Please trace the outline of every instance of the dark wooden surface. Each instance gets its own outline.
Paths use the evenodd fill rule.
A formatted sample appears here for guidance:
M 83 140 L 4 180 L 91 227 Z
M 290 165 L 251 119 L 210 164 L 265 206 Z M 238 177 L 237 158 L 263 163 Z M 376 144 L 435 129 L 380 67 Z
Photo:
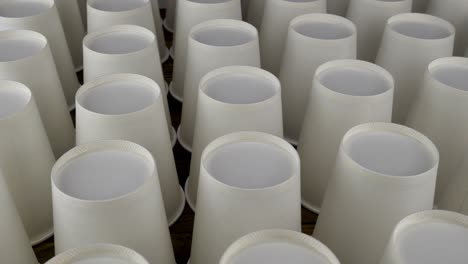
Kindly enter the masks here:
M 177 222 L 170 228 L 171 236 L 177 263 L 182 264 L 186 264 L 190 256 L 190 252 L 193 226 L 194 214 L 187 204 L 184 211 L 184 212 Z M 173 150 L 180 182 L 183 187 L 189 172 L 190 160 L 190 154 L 181 147 L 179 143 L 177 143 Z M 54 256 L 54 248 L 53 237 L 33 248 L 41 264 L 44 263 Z M 317 215 L 302 208 L 302 231 L 307 234 L 311 235 L 317 219 Z M 173 126 L 177 128 L 180 122 L 182 104 L 180 103 L 169 95 L 168 98 L 170 108 Z M 173 62 L 171 58 L 163 64 L 164 75 L 168 84 L 172 79 L 172 70 Z M 170 48 L 172 41 L 172 35 L 168 32 L 166 32 L 166 40 Z

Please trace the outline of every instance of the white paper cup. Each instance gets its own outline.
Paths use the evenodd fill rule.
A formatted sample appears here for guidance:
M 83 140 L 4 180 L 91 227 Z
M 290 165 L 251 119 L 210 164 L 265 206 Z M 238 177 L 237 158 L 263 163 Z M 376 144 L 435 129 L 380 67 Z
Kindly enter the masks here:
M 259 31 L 260 37 L 260 47 L 262 63 L 262 68 L 278 76 L 280 70 L 282 57 L 286 42 L 289 25 L 292 19 L 303 14 L 314 13 L 326 13 L 326 0 L 269 0 L 265 2 L 264 12 L 261 26 Z
M 182 112 L 181 123 L 178 132 L 178 141 L 186 150 L 191 151 L 192 147 L 198 96 L 198 90 L 201 78 L 206 74 L 211 71 L 221 67 L 233 65 L 244 65 L 260 67 L 260 55 L 257 30 L 251 24 L 237 20 L 218 19 L 220 20 L 212 20 L 201 23 L 193 27 L 189 35 L 189 39 L 187 55 L 187 63 L 185 71 L 184 92 L 184 101 Z
M 78 0 L 73 0 L 63 1 L 57 0 L 59 1 L 55 1 L 61 20 L 63 28 L 75 67 L 75 70 L 80 71 L 83 67 L 83 60 L 82 41 L 85 35 L 85 28 L 82 19 L 79 7 Z
M 350 0 L 327 0 L 327 13 L 336 15 L 345 17 L 346 15 Z
M 424 211 L 409 216 L 404 219 L 397 225 L 389 242 L 385 253 L 380 264 L 422 264 L 451 263 L 465 263 L 468 258 L 468 253 L 465 246 L 468 245 L 468 217 L 453 212 L 443 211 Z
M 344 137 L 337 158 L 334 173 L 329 182 L 320 213 L 313 235 L 330 248 L 343 263 L 356 264 L 377 264 L 384 252 L 385 246 L 395 226 L 403 218 L 415 212 L 432 209 L 439 156 L 437 150 L 430 140 L 415 130 L 397 124 L 385 123 L 369 123 L 353 127 Z
M 71 55 L 60 19 L 59 15 L 53 0 L 37 0 L 33 1 L 27 0 L 16 0 L 14 1 L 5 1 L 0 4 L 0 29 L 23 29 L 36 31 L 42 34 L 47 38 L 54 60 L 68 105 L 70 109 L 74 108 L 74 97 L 79 85 Z
M 150 0 L 88 0 L 87 5 L 88 33 L 111 26 L 127 24 L 141 26 L 155 32 L 155 27 Z
M 264 12 L 264 8 L 266 0 L 249 0 L 249 7 L 248 9 L 246 21 L 254 26 L 259 30 L 262 23 L 262 21 Z
M 54 257 L 53 259 L 49 260 L 46 264 L 99 264 L 150 264 L 147 260 L 134 250 L 121 246 L 109 244 L 95 244 L 77 248 L 71 249 Z
M 169 50 L 166 45 L 165 37 L 160 12 L 159 1 L 161 0 L 151 0 L 152 11 L 153 15 L 154 22 L 154 26 L 157 38 L 159 51 L 161 59 L 161 62 L 165 62 L 169 57 Z
M 241 131 L 256 131 L 268 133 L 281 137 L 283 136 L 281 96 L 281 89 L 279 80 L 271 74 L 261 69 L 248 66 L 227 66 L 210 72 L 202 78 L 198 97 L 192 156 L 189 177 L 185 185 L 185 189 L 187 201 L 191 208 L 195 210 L 199 177 L 201 156 L 203 150 L 210 142 L 219 137 L 231 133 Z
M 293 147 L 282 139 L 270 134 L 255 132 L 238 132 L 221 137 L 211 142 L 203 152 L 201 162 L 199 193 L 195 219 L 190 264 L 217 264 L 228 246 L 241 237 L 249 233 L 266 229 L 286 229 L 296 231 L 301 231 L 300 184 L 300 165 L 299 157 Z
M 234 19 L 241 20 L 242 18 L 240 0 L 178 0 L 176 7 L 176 27 L 174 47 L 174 58 L 173 81 L 170 87 L 170 92 L 173 97 L 179 101 L 183 101 L 185 74 L 187 59 L 187 53 L 189 34 L 192 27 L 202 22 L 214 19 Z
M 402 124 L 406 121 L 407 115 L 420 86 L 429 63 L 438 58 L 452 56 L 455 31 L 454 27 L 446 21 L 439 18 L 428 15 L 411 13 L 395 15 L 389 19 L 386 26 L 380 48 L 376 59 L 376 63 L 389 71 L 395 79 L 395 95 L 393 113 L 393 122 Z
M 172 33 L 174 33 L 175 29 L 175 16 L 177 1 L 179 0 L 169 0 L 168 3 L 168 5 L 166 9 L 166 15 L 163 21 L 163 25 L 165 29 Z
M 455 40 L 454 55 L 459 56 L 463 56 L 468 44 L 468 29 L 466 28 L 468 24 L 467 18 L 468 16 L 468 2 L 463 0 L 450 0 L 446 1 L 434 0 L 428 0 L 427 13 L 441 18 L 446 20 L 452 24 L 456 28 Z
M 0 32 L 0 79 L 5 79 L 17 81 L 24 84 L 30 89 L 36 100 L 39 111 L 53 150 L 56 157 L 59 157 L 74 146 L 74 129 L 71 117 L 68 111 L 68 107 L 54 62 L 46 37 L 37 32 L 26 30 L 8 30 Z
M 349 6 L 347 12 L 347 18 L 351 20 L 356 26 L 358 32 L 357 43 L 357 57 L 362 60 L 373 62 L 375 61 L 387 20 L 391 17 L 398 14 L 411 12 L 412 4 L 412 0 L 393 0 L 389 1 L 375 0 L 350 0 Z
M 2 263 L 13 263 L 36 264 L 38 263 L 28 237 L 24 229 L 21 218 L 19 216 L 14 202 L 9 192 L 8 187 L 5 182 L 2 174 L 0 171 L 0 208 L 2 212 L 2 219 L 0 222 L 0 231 L 1 235 L 0 240 L 0 254 Z
M 5 80 L 0 80 L 0 167 L 16 206 L 30 240 L 34 246 L 51 236 L 53 232 L 50 172 L 55 160 L 48 138 L 31 92 L 26 86 L 17 82 Z M 2 218 L 1 222 L 6 221 Z
M 429 0 L 413 0 L 412 8 L 412 12 L 417 13 L 424 13 L 426 12 Z
M 459 212 L 468 216 L 468 187 L 468 152 L 466 152 L 465 157 L 460 165 L 458 170 L 453 175 L 450 181 L 444 190 L 438 203 L 438 207 L 441 208 L 452 211 Z
M 235 242 L 226 250 L 221 259 L 220 264 L 249 264 L 260 263 L 281 264 L 285 263 L 294 264 L 303 264 L 307 263 L 318 264 L 338 264 L 340 263 L 334 254 L 323 244 L 310 236 L 297 232 L 286 230 L 265 230 L 248 234 Z
M 99 78 L 82 86 L 77 93 L 76 111 L 77 139 L 77 145 L 100 140 L 126 140 L 137 143 L 146 148 L 150 151 L 158 165 L 158 174 L 169 224 L 174 223 L 183 211 L 185 200 L 183 189 L 179 185 L 178 178 L 164 111 L 163 99 L 165 95 L 154 81 L 143 76 L 131 74 L 116 74 Z
M 87 0 L 77 0 L 79 7 L 79 9 L 81 16 L 85 31 L 86 33 L 87 31 Z
M 114 141 L 100 141 L 78 146 L 68 152 L 58 160 L 52 171 L 52 188 L 54 212 L 55 246 L 55 252 L 59 254 L 70 249 L 98 243 L 108 243 L 121 245 L 132 249 L 143 255 L 150 263 L 175 264 L 173 252 L 155 163 L 152 154 L 137 144 L 126 141 Z
M 119 25 L 108 27 L 89 34 L 85 38 L 83 42 L 84 56 L 84 79 L 85 83 L 105 75 L 117 73 L 132 73 L 142 75 L 152 79 L 166 92 L 166 85 L 163 74 L 162 67 L 160 63 L 158 49 L 154 33 L 143 27 L 132 25 Z M 175 144 L 176 136 L 175 129 L 172 128 L 171 119 L 167 99 L 167 97 L 163 96 L 167 125 L 170 130 L 171 139 Z
M 356 29 L 352 22 L 342 17 L 326 14 L 306 14 L 298 17 L 292 20 L 290 25 L 284 52 L 279 76 L 282 86 L 283 118 L 284 121 L 285 137 L 290 143 L 297 145 L 303 122 L 308 100 L 309 94 L 315 71 L 320 65 L 328 61 L 338 59 L 356 59 Z
M 468 113 L 465 108 L 468 104 L 468 90 L 465 82 L 468 81 L 468 58 L 454 57 L 436 59 L 429 65 L 425 74 L 423 82 L 411 108 L 406 124 L 424 134 L 434 142 L 440 153 L 440 163 L 436 191 L 436 204 L 438 204 L 443 193 L 451 195 L 446 189 L 449 183 L 453 179 L 458 167 L 468 149 L 468 139 L 466 136 L 468 132 Z M 449 209 L 446 207 L 438 207 L 441 209 Z
M 312 211 L 319 213 L 328 182 L 333 173 L 333 169 L 341 140 L 347 131 L 357 125 L 370 122 L 390 122 L 391 120 L 394 84 L 393 79 L 389 73 L 377 65 L 362 61 L 352 60 L 336 60 L 324 64 L 317 69 L 313 82 L 313 86 L 309 96 L 308 107 L 305 115 L 304 124 L 298 146 L 298 152 L 302 159 L 301 168 L 302 175 L 301 180 L 303 206 Z

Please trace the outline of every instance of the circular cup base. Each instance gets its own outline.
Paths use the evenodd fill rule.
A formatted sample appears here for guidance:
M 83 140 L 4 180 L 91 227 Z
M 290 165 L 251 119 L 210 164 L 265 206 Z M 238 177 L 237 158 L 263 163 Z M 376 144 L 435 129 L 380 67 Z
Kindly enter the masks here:
M 173 87 L 173 83 L 172 81 L 169 85 L 169 92 L 173 98 L 182 103 L 183 101 L 183 97 L 175 93 L 175 92 L 172 87 Z
M 308 210 L 317 214 L 321 213 L 320 212 L 320 208 L 316 206 L 314 206 L 310 204 L 303 199 L 301 201 L 302 206 Z
M 168 218 L 168 223 L 169 227 L 171 226 L 179 219 L 183 212 L 185 207 L 185 194 L 183 189 L 180 185 L 179 187 L 180 199 L 180 203 L 177 209 L 173 215 L 169 217 Z
M 171 132 L 170 136 L 172 148 L 173 147 L 176 145 L 177 141 L 177 135 L 176 131 L 174 127 L 171 127 Z
M 174 46 L 171 46 L 169 50 L 170 57 L 173 59 L 175 58 L 174 53 Z
M 174 31 L 172 27 L 168 25 L 167 21 L 165 18 L 163 21 L 163 25 L 165 29 L 171 33 L 174 33 Z
M 166 62 L 169 58 L 170 54 L 169 49 L 166 47 L 163 53 L 164 54 L 160 54 L 160 62 L 162 63 Z
M 185 183 L 184 187 L 186 200 L 189 206 L 194 213 L 195 211 L 195 204 L 193 200 L 191 198 L 190 193 L 189 183 L 190 177 L 188 177 Z
M 34 246 L 39 244 L 51 237 L 53 236 L 54 232 L 53 228 L 52 228 L 48 230 L 48 231 L 41 235 L 37 236 L 30 241 L 31 245 Z

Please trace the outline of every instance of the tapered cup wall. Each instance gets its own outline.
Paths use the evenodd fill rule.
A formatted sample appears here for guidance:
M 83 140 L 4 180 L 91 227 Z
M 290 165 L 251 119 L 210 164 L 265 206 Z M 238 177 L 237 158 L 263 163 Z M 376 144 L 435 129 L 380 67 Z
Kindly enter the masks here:
M 350 0 L 327 0 L 327 13 L 332 14 L 334 14 L 340 16 L 346 16 L 346 15 Z
M 167 30 L 172 33 L 174 33 L 175 29 L 175 17 L 176 7 L 178 0 L 170 0 L 172 1 L 168 1 L 168 6 L 166 9 L 166 15 L 164 19 L 163 24 L 166 29 Z
M 241 8 L 241 0 L 178 0 L 176 8 L 176 27 L 174 49 L 175 58 L 174 58 L 173 81 L 171 84 L 170 91 L 173 97 L 180 101 L 183 101 L 185 74 L 187 59 L 187 52 L 189 33 L 192 27 L 202 22 L 214 19 L 233 19 L 240 20 L 242 19 Z
M 353 128 L 344 136 L 336 161 L 334 173 L 329 182 L 315 230 L 313 235 L 331 249 L 343 263 L 356 264 L 365 264 L 378 263 L 384 252 L 385 246 L 394 228 L 401 219 L 415 212 L 432 209 L 438 161 L 438 153 L 436 148 L 429 139 L 414 130 L 400 125 L 388 123 L 371 123 L 359 125 Z
M 218 264 L 224 251 L 236 240 L 249 233 L 266 229 L 285 229 L 299 232 L 301 230 L 300 187 L 299 157 L 293 147 L 285 141 L 270 134 L 255 132 L 238 132 L 221 137 L 210 143 L 203 152 L 201 162 L 201 174 L 191 253 L 191 264 Z
M 383 264 L 405 264 L 424 263 L 428 264 L 447 263 L 464 263 L 468 257 L 466 246 L 468 243 L 468 217 L 453 212 L 443 211 L 424 211 L 409 216 L 405 218 L 397 225 L 387 246 L 386 251 L 380 263 Z
M 183 189 L 179 185 L 178 178 L 164 111 L 163 99 L 165 95 L 153 80 L 139 75 L 129 74 L 118 74 L 114 75 L 108 75 L 87 83 L 78 91 L 76 104 L 77 136 L 77 145 L 100 140 L 126 140 L 138 143 L 150 151 L 158 165 L 158 174 L 169 224 L 174 223 L 183 211 L 185 200 Z
M 374 62 L 378 51 L 387 20 L 391 17 L 398 14 L 411 12 L 412 4 L 412 0 L 393 0 L 389 1 L 375 0 L 350 0 L 349 7 L 347 13 L 347 18 L 351 20 L 356 26 L 359 33 L 357 39 L 357 54 L 358 59 Z
M 86 33 L 87 31 L 87 0 L 77 0 L 78 3 L 81 16 L 85 31 Z
M 298 151 L 302 159 L 301 168 L 302 175 L 301 180 L 303 205 L 308 209 L 318 213 L 327 187 L 328 182 L 333 173 L 333 169 L 341 140 L 349 129 L 359 124 L 371 122 L 390 122 L 391 118 L 394 86 L 393 79 L 389 73 L 376 65 L 364 61 L 348 60 L 336 60 L 322 65 L 317 69 L 310 94 L 302 131 L 298 146 Z
M 389 71 L 395 79 L 395 95 L 393 113 L 393 122 L 401 124 L 405 122 L 409 111 L 423 79 L 426 70 L 429 63 L 438 58 L 452 56 L 455 30 L 451 24 L 444 20 L 429 15 L 408 13 L 394 16 L 388 20 L 376 61 L 376 63 Z
M 159 54 L 155 35 L 149 30 L 142 27 L 131 25 L 119 25 L 110 27 L 88 34 L 83 41 L 84 57 L 84 62 L 85 66 L 84 73 L 84 81 L 88 82 L 105 75 L 119 73 L 131 73 L 143 75 L 154 80 L 164 92 L 166 87 L 159 58 Z M 168 127 L 170 131 L 172 142 L 175 143 L 176 137 L 175 129 L 172 128 L 171 119 L 167 99 L 164 95 L 163 99 Z
M 452 177 L 452 178 L 444 190 L 438 203 L 439 207 L 452 211 L 459 212 L 463 214 L 468 216 L 468 191 L 466 187 L 468 184 L 468 152 L 466 152 L 465 157 L 459 167 L 456 173 Z
M 297 145 L 307 105 L 309 93 L 315 71 L 320 65 L 328 61 L 338 59 L 356 59 L 356 29 L 352 22 L 344 18 L 337 16 L 325 14 L 309 14 L 296 17 L 290 24 L 279 77 L 282 85 L 283 119 L 284 119 L 285 138 L 290 142 Z
M 260 67 L 260 56 L 257 30 L 252 26 L 244 22 L 237 20 L 210 20 L 193 27 L 189 36 L 189 41 L 187 55 L 187 62 L 185 78 L 184 99 L 181 122 L 178 133 L 179 143 L 190 152 L 192 148 L 198 95 L 198 90 L 201 78 L 206 74 L 211 71 L 221 67 L 233 65 L 244 65 Z
M 427 13 L 441 18 L 446 20 L 451 23 L 455 27 L 456 31 L 455 40 L 454 55 L 459 56 L 463 56 L 467 47 L 468 43 L 468 31 L 467 29 L 468 23 L 467 19 L 468 15 L 468 2 L 463 0 L 430 0 L 427 9 Z
M 295 264 L 308 263 L 319 263 L 338 264 L 340 263 L 334 254 L 324 245 L 310 236 L 297 232 L 286 230 L 280 230 L 267 230 L 251 233 L 239 239 L 235 242 L 226 250 L 221 259 L 220 264 L 228 264 L 241 263 L 245 264 L 264 263 L 278 264 L 283 263 Z
M 417 13 L 424 13 L 426 12 L 429 0 L 413 0 L 412 8 L 412 12 Z
M 283 136 L 281 96 L 280 81 L 271 74 L 258 68 L 246 66 L 228 66 L 213 71 L 201 78 L 196 116 L 193 146 L 189 178 L 185 184 L 186 197 L 191 209 L 195 210 L 199 177 L 201 156 L 203 150 L 210 142 L 219 137 L 231 133 L 241 131 L 256 131 L 268 133 L 281 137 Z
M 91 263 L 104 263 L 107 261 L 113 261 L 110 263 L 146 264 L 150 264 L 147 260 L 138 253 L 131 249 L 124 247 L 116 245 L 108 244 L 95 244 L 77 248 L 71 249 L 61 254 L 46 262 L 46 264 L 68 264 Z
M 464 195 L 465 191 L 461 189 L 454 192 L 447 190 L 447 187 L 454 177 L 466 151 L 468 150 L 468 139 L 466 136 L 468 132 L 468 114 L 466 110 L 468 103 L 468 90 L 465 85 L 468 81 L 468 58 L 454 57 L 438 59 L 429 64 L 420 91 L 415 100 L 407 121 L 407 125 L 419 131 L 429 137 L 436 145 L 440 153 L 440 164 L 437 182 L 436 203 L 437 205 L 442 195 Z M 455 209 L 447 204 L 438 208 L 445 209 Z
M 258 29 L 260 29 L 262 22 L 264 12 L 264 8 L 266 0 L 257 0 L 253 1 L 249 0 L 249 8 L 247 13 L 247 17 L 246 21 L 254 26 Z
M 27 87 L 22 84 L 13 81 L 1 80 L 0 85 L 0 165 L 7 185 L 30 240 L 33 245 L 38 244 L 53 234 L 50 172 L 55 160 L 49 141 L 31 92 Z M 2 218 L 1 222 L 6 221 Z M 2 236 L 8 237 L 3 233 Z
M 162 62 L 166 61 L 169 57 L 169 50 L 166 45 L 165 37 L 163 27 L 162 21 L 160 13 L 159 0 L 151 0 L 152 11 L 153 15 L 154 22 L 154 26 L 157 38 L 158 46 L 161 59 Z
M 31 246 L 29 239 L 23 226 L 22 221 L 18 214 L 15 204 L 9 192 L 8 188 L 1 172 L 0 173 L 0 209 L 2 213 L 2 219 L 0 222 L 0 233 L 2 234 L 0 238 L 0 259 L 2 263 L 13 263 L 36 264 L 38 263 Z
M 54 62 L 47 40 L 44 36 L 36 32 L 25 30 L 9 30 L 0 32 L 0 78 L 17 81 L 24 84 L 30 89 L 36 99 L 38 108 L 51 145 L 55 155 L 55 157 L 59 157 L 74 146 L 74 138 L 75 133 L 72 121 L 68 111 L 68 107 Z
M 55 1 L 61 20 L 63 28 L 74 64 L 76 70 L 81 70 L 83 66 L 83 60 L 82 41 L 85 35 L 85 28 L 82 19 L 78 2 L 80 0 L 71 0 L 65 1 Z
M 58 160 L 52 171 L 52 189 L 54 212 L 55 250 L 57 255 L 70 249 L 97 243 L 108 243 L 121 245 L 132 249 L 143 255 L 150 263 L 175 264 L 173 252 L 155 163 L 152 154 L 137 144 L 125 141 L 100 141 L 78 146 L 68 152 Z
M 76 76 L 74 66 L 63 28 L 60 19 L 59 15 L 53 0 L 40 0 L 34 1 L 20 0 L 14 1 L 5 1 L 0 4 L 0 28 L 5 29 L 23 29 L 36 31 L 42 34 L 47 38 L 54 60 L 68 105 L 70 109 L 74 108 L 74 99 L 76 91 L 80 85 Z
M 314 13 L 326 13 L 326 0 L 303 0 L 299 1 L 295 0 L 269 0 L 265 2 L 264 13 L 260 30 L 260 47 L 262 63 L 262 68 L 278 76 L 281 65 L 282 56 L 286 42 L 289 25 L 292 19 L 303 14 Z

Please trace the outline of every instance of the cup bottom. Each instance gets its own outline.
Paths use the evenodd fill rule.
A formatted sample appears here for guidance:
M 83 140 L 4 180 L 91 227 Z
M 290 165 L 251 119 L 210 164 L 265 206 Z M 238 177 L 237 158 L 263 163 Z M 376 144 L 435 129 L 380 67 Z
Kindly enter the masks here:
M 169 50 L 170 57 L 173 59 L 175 58 L 174 53 L 174 46 L 171 46 Z
M 191 194 L 189 181 L 190 181 L 190 177 L 188 177 L 185 183 L 184 187 L 185 193 L 185 197 L 188 204 L 192 211 L 195 212 L 195 203 L 192 198 Z
M 181 146 L 187 151 L 191 153 L 192 153 L 192 147 L 189 146 L 183 139 L 181 135 L 181 127 L 180 124 L 177 130 L 177 139 Z
M 182 103 L 183 101 L 183 96 L 178 95 L 173 89 L 173 83 L 172 81 L 169 85 L 169 92 L 173 98 Z
M 168 223 L 169 227 L 171 226 L 179 219 L 183 212 L 185 207 L 185 201 L 186 201 L 184 189 L 180 186 L 179 187 L 180 202 L 177 209 L 172 216 L 168 217 Z
M 171 33 L 174 33 L 174 31 L 172 27 L 168 25 L 167 21 L 165 18 L 163 21 L 163 25 L 165 29 Z
M 34 246 L 39 244 L 43 242 L 49 238 L 53 236 L 54 232 L 53 227 L 51 228 L 43 234 L 39 235 L 35 237 L 30 240 L 31 246 Z
M 163 53 L 164 54 L 160 54 L 160 62 L 162 63 L 166 62 L 169 58 L 170 54 L 169 50 L 166 46 Z
M 306 209 L 314 213 L 319 214 L 320 212 L 320 207 L 312 205 L 303 199 L 301 199 L 301 205 Z

